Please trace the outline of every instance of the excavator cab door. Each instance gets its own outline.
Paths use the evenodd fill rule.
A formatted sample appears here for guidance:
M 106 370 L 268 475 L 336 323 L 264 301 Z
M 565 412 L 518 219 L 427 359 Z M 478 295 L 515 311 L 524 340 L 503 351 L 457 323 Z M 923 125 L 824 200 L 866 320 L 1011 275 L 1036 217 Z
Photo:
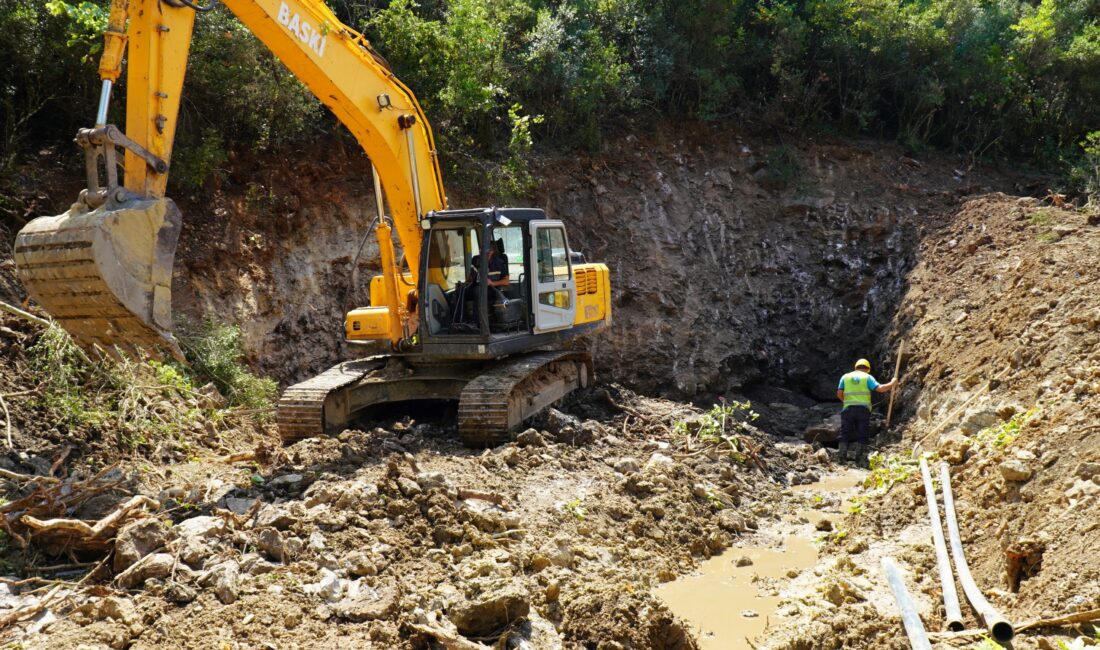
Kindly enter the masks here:
M 571 327 L 575 321 L 576 303 L 576 291 L 565 228 L 561 221 L 539 220 L 530 222 L 532 249 L 529 259 L 533 262 L 530 276 L 532 308 L 535 318 L 533 331 L 537 334 Z

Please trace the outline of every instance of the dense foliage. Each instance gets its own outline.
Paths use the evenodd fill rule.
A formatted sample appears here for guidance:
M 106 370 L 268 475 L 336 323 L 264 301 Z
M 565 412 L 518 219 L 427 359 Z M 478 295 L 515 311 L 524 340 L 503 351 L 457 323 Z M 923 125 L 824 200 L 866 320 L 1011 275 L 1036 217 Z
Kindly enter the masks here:
M 334 0 L 330 4 L 341 18 L 366 33 L 402 79 L 416 91 L 434 125 L 450 171 L 496 177 L 501 192 L 521 192 L 528 182 L 522 161 L 533 140 L 592 149 L 621 125 L 655 119 L 733 121 L 786 129 L 818 129 L 895 138 L 913 148 L 936 146 L 987 157 L 1010 156 L 1049 166 L 1057 163 L 1077 187 L 1099 190 L 1100 113 L 1100 0 L 562 0 Z M 334 128 L 315 100 L 223 9 L 199 17 L 180 140 L 179 183 L 201 185 L 233 148 L 274 146 Z M 63 138 L 94 109 L 94 61 L 89 56 L 96 15 L 106 1 L 9 0 L 0 7 L 0 24 L 9 36 L 1 45 L 0 100 L 5 108 L 0 143 L 0 166 L 11 156 L 27 124 L 48 125 L 49 138 Z

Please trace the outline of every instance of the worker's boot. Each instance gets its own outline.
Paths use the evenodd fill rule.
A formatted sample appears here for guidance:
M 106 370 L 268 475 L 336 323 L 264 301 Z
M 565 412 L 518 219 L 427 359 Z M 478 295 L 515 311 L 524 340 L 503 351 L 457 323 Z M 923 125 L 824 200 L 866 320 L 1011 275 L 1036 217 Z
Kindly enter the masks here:
M 857 462 L 860 467 L 869 468 L 869 456 L 872 451 L 872 446 L 868 443 L 860 445 L 861 447 Z
M 857 442 L 850 445 L 848 451 L 847 460 L 858 463 L 863 447 L 862 443 Z
M 849 447 L 849 443 L 845 441 L 840 441 L 838 446 L 837 461 L 841 462 L 846 461 Z

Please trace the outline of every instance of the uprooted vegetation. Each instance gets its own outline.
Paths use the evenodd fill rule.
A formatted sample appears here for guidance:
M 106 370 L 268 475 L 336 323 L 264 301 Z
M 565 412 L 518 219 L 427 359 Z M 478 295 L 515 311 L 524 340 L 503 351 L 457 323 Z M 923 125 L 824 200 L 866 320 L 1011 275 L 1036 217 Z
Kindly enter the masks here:
M 119 454 L 133 454 L 163 462 L 177 461 L 189 456 L 196 445 L 214 449 L 238 446 L 239 442 L 222 438 L 230 432 L 253 430 L 273 413 L 274 381 L 254 377 L 242 363 L 237 329 L 209 322 L 183 334 L 184 348 L 191 364 L 187 366 L 172 361 L 140 360 L 122 351 L 81 350 L 58 325 L 42 328 L 9 318 L 8 337 L 15 343 L 5 350 L 10 361 L 1 377 L 17 415 L 33 412 L 34 416 L 12 418 L 16 449 L 56 455 L 66 448 L 77 457 L 99 454 L 102 462 Z

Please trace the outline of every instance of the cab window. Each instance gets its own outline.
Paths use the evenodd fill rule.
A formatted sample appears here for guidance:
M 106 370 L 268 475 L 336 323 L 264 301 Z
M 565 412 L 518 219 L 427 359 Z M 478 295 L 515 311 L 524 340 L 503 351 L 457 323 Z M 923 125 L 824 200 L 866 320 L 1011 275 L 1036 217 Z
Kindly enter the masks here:
M 565 281 L 569 279 L 569 263 L 564 230 L 560 228 L 538 228 L 537 233 L 537 261 L 539 282 L 546 282 Z

